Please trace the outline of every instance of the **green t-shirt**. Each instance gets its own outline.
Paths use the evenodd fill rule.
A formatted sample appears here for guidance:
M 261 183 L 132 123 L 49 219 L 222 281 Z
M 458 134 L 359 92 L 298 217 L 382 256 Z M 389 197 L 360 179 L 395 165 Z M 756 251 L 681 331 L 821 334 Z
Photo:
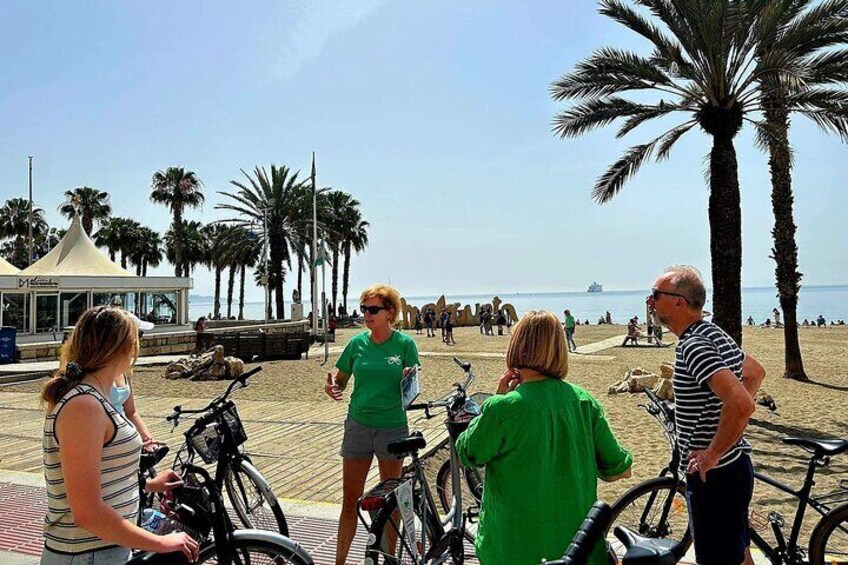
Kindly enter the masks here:
M 565 317 L 565 322 L 564 324 L 565 328 L 570 329 L 574 329 L 575 327 L 575 318 L 570 315 Z
M 580 387 L 555 379 L 523 383 L 512 393 L 490 397 L 482 406 L 482 412 L 458 438 L 457 447 L 460 458 L 466 465 L 486 467 L 480 523 L 476 540 L 477 555 L 485 565 L 538 565 L 543 558 L 551 560 L 560 558 L 597 497 L 598 476 L 614 476 L 627 470 L 632 464 L 632 454 L 620 446 L 611 431 L 600 403 Z M 607 563 L 604 544 L 599 543 L 593 552 L 588 565 L 603 565 Z
M 371 339 L 368 331 L 355 335 L 349 342 L 335 365 L 342 372 L 353 376 L 354 384 L 350 399 L 349 416 L 355 421 L 365 426 L 377 428 L 389 428 L 402 427 L 408 423 L 401 397 L 401 381 L 404 368 L 420 364 L 415 341 L 409 336 L 399 331 L 393 331 L 392 336 L 385 342 L 376 345 Z

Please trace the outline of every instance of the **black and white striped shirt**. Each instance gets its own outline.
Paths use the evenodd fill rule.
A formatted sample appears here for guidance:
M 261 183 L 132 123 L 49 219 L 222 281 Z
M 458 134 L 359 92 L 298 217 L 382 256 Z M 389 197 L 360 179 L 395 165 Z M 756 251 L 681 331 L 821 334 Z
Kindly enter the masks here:
M 44 520 L 45 546 L 56 553 L 77 554 L 114 546 L 87 530 L 76 525 L 69 505 L 60 456 L 59 445 L 54 428 L 55 419 L 68 401 L 78 395 L 87 394 L 97 399 L 115 426 L 115 434 L 102 448 L 100 465 L 101 495 L 104 501 L 127 520 L 134 521 L 137 515 L 139 502 L 139 483 L 138 472 L 142 441 L 137 429 L 123 416 L 93 387 L 83 382 L 75 386 L 60 400 L 46 417 L 43 432 L 43 461 L 48 500 L 48 510 Z
M 681 456 L 680 471 L 685 474 L 690 450 L 706 450 L 717 432 L 722 403 L 707 383 L 711 377 L 723 369 L 729 369 L 742 381 L 742 366 L 745 355 L 733 339 L 720 328 L 712 323 L 701 320 L 695 322 L 682 333 L 677 344 L 673 383 L 675 399 L 675 422 L 678 435 L 677 442 Z M 742 438 L 720 458 L 717 468 L 735 461 L 743 452 L 750 452 L 750 445 Z

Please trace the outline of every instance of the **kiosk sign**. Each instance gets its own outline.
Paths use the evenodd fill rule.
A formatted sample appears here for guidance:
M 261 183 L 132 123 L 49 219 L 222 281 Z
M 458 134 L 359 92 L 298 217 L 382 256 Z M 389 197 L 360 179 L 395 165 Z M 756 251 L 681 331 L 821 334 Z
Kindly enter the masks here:
M 26 288 L 29 289 L 57 289 L 61 286 L 58 277 L 40 277 L 36 276 L 32 277 L 18 278 L 18 289 Z

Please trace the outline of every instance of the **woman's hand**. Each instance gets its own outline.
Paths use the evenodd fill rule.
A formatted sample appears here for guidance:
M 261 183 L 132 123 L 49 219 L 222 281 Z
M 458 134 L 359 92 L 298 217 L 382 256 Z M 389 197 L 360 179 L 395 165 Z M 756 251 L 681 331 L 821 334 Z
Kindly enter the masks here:
M 183 485 L 184 483 L 183 479 L 174 470 L 161 471 L 155 478 L 146 481 L 144 489 L 149 492 L 167 492 Z
M 156 553 L 166 553 L 181 552 L 190 562 L 194 562 L 198 559 L 199 553 L 199 545 L 197 541 L 184 532 L 176 532 L 161 537 L 160 548 Z
M 151 437 L 146 438 L 142 438 L 143 442 L 142 449 L 146 451 L 152 451 L 162 446 L 166 445 L 165 443 L 157 440 Z
M 334 379 L 332 373 L 327 373 L 327 380 L 325 384 L 324 389 L 325 393 L 331 398 L 336 401 L 341 401 L 343 396 L 342 395 L 342 391 Z
M 517 369 L 511 368 L 504 372 L 504 373 L 499 380 L 496 393 L 499 394 L 505 394 L 514 390 L 515 390 L 522 381 L 521 373 Z

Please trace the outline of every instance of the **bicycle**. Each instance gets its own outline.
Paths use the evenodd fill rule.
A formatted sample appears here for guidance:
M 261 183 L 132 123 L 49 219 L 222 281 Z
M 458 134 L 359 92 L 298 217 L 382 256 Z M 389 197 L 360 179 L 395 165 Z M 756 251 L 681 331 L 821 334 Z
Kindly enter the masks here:
M 176 489 L 168 496 L 164 505 L 168 519 L 160 522 L 156 533 L 164 535 L 173 531 L 185 531 L 201 544 L 197 564 L 238 565 L 314 565 L 311 556 L 295 542 L 279 533 L 254 529 L 236 529 L 224 506 L 223 495 L 217 480 L 213 479 L 207 470 L 190 462 L 185 462 L 182 468 L 184 472 L 184 485 Z M 127 565 L 188 565 L 188 561 L 182 553 L 161 554 L 146 552 L 137 552 Z
M 817 565 L 848 564 L 848 479 L 840 480 L 840 489 L 817 497 L 811 496 L 817 469 L 829 465 L 832 457 L 848 451 L 848 441 L 841 439 L 781 438 L 784 443 L 798 446 L 811 454 L 802 487 L 796 490 L 759 472 L 754 472 L 755 481 L 769 485 L 795 498 L 798 502 L 788 539 L 783 535 L 784 518 L 777 512 L 771 511 L 766 518 L 775 537 L 775 545 L 768 543 L 748 521 L 751 543 L 761 550 L 774 565 Z M 665 436 L 671 445 L 671 461 L 658 476 L 630 489 L 612 506 L 613 517 L 610 523 L 619 525 L 623 523 L 640 535 L 650 538 L 664 538 L 678 542 L 687 550 L 691 542 L 688 511 L 686 507 L 685 484 L 679 474 L 680 453 L 677 448 L 673 409 L 646 388 L 649 403 L 641 406 L 663 426 Z M 808 506 L 822 516 L 812 530 L 806 549 L 799 545 L 802 523 Z M 624 549 L 619 546 L 611 548 L 618 557 Z
M 417 565 L 446 563 L 462 564 L 465 558 L 464 539 L 474 540 L 466 528 L 478 514 L 475 508 L 463 511 L 460 464 L 455 445 L 455 438 L 468 424 L 470 416 L 480 411 L 465 392 L 475 377 L 470 370 L 470 364 L 454 358 L 455 362 L 466 372 L 466 378 L 463 384 L 456 383 L 452 392 L 442 399 L 408 406 L 407 411 L 423 411 L 426 419 L 435 417 L 431 410 L 444 408 L 448 416 L 446 423 L 449 429 L 450 461 L 453 494 L 444 518 L 440 517 L 438 508 L 426 478 L 423 464 L 417 453 L 427 445 L 421 431 L 414 431 L 408 438 L 388 444 L 388 451 L 399 458 L 411 456 L 411 463 L 402 477 L 382 482 L 363 495 L 357 503 L 357 515 L 368 531 L 364 565 L 393 564 L 408 564 Z M 365 516 L 365 511 L 371 515 L 370 525 Z
M 268 483 L 242 448 L 247 436 L 235 405 L 229 397 L 233 391 L 248 386 L 248 378 L 262 370 L 261 366 L 244 373 L 232 381 L 225 391 L 201 409 L 184 409 L 179 404 L 165 420 L 173 424 L 172 432 L 179 425 L 181 417 L 192 414 L 200 414 L 189 429 L 184 432 L 185 441 L 176 454 L 172 468 L 180 474 L 198 455 L 205 464 L 216 464 L 215 483 L 220 490 L 225 491 L 240 522 L 246 528 L 278 532 L 284 536 L 289 536 L 288 524 L 278 500 Z M 152 497 L 145 496 L 141 500 L 151 509 L 155 501 Z M 147 474 L 155 474 L 148 460 Z

